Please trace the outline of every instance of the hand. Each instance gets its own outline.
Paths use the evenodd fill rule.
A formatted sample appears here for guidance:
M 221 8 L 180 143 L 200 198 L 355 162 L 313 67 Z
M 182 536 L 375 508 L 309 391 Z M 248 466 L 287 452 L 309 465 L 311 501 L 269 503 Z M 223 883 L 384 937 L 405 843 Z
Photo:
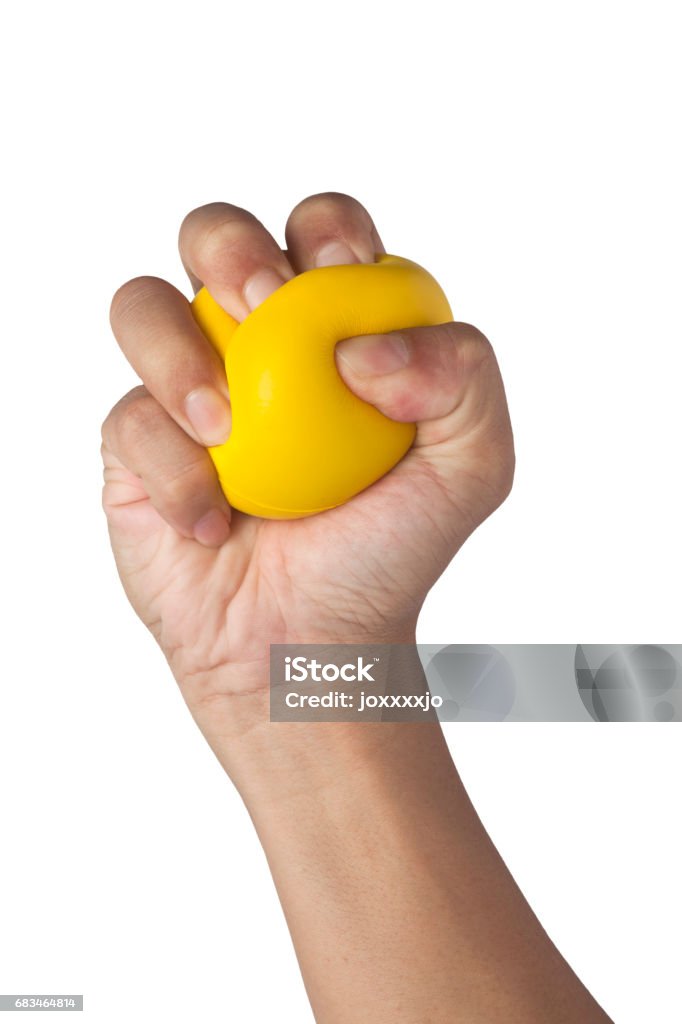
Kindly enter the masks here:
M 246 516 L 228 508 L 205 446 L 225 441 L 231 420 L 224 366 L 193 320 L 188 300 L 167 281 L 145 276 L 125 283 L 112 298 L 111 323 L 120 347 L 144 383 L 122 398 L 103 423 L 104 505 L 119 574 L 132 605 L 161 645 L 187 702 L 208 735 L 230 714 L 231 696 L 265 692 L 268 682 L 268 645 L 272 642 L 412 642 L 419 610 L 427 592 L 470 533 L 503 501 L 511 486 L 514 462 L 512 435 L 502 381 L 491 345 L 477 329 L 462 322 L 344 341 L 337 346 L 337 366 L 349 388 L 394 420 L 418 422 L 415 446 L 389 474 L 345 505 L 307 519 L 274 522 Z M 367 211 L 353 198 L 331 192 L 307 198 L 292 211 L 286 227 L 287 251 L 282 251 L 263 225 L 249 212 L 221 202 L 196 209 L 183 220 L 179 242 L 181 257 L 195 291 L 203 284 L 231 315 L 240 321 L 274 289 L 297 273 L 328 263 L 371 262 L 384 248 Z
M 323 1024 L 357 1021 L 560 1021 L 607 1024 L 608 1019 L 554 948 L 506 870 L 464 793 L 438 722 L 270 725 L 266 714 L 270 642 L 413 642 L 417 617 L 427 591 L 472 530 L 502 502 L 511 487 L 514 462 L 512 436 L 501 377 L 490 345 L 476 329 L 461 322 L 339 342 L 336 365 L 350 389 L 391 418 L 419 423 L 414 447 L 389 474 L 346 504 L 306 520 L 266 521 L 229 510 L 204 445 L 222 443 L 229 433 L 229 397 L 221 362 L 194 322 L 189 303 L 170 283 L 141 277 L 119 288 L 111 306 L 112 329 L 143 382 L 116 405 L 103 424 L 104 502 L 118 571 L 134 608 L 156 637 L 172 667 L 188 707 L 241 794 L 259 834 L 284 908 L 316 1020 Z M 371 260 L 384 249 L 368 213 L 351 197 L 329 194 L 310 197 L 295 208 L 287 223 L 285 253 L 252 214 L 220 203 L 192 211 L 180 227 L 180 253 L 194 288 L 202 284 L 238 320 L 285 280 L 316 265 Z

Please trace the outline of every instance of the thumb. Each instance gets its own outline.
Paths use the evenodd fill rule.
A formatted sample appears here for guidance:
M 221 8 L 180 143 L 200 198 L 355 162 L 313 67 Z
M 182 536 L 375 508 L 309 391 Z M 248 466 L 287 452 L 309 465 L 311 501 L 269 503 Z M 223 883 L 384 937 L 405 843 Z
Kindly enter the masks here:
M 459 505 L 464 501 L 479 523 L 503 501 L 511 489 L 514 467 L 513 437 L 503 383 L 494 350 L 485 335 L 467 323 L 451 322 L 436 326 L 408 329 L 381 335 L 366 335 L 345 339 L 336 346 L 337 368 L 350 390 L 394 420 L 418 423 L 414 454 L 431 465 L 443 487 Z

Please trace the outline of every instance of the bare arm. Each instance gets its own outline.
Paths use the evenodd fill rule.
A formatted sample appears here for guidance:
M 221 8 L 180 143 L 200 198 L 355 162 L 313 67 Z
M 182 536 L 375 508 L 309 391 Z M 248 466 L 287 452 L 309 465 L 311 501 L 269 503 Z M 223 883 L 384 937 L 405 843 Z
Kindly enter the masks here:
M 352 391 L 394 420 L 417 423 L 415 444 L 394 470 L 346 504 L 303 520 L 277 521 L 243 515 L 228 507 L 205 446 L 222 443 L 230 432 L 230 398 L 223 364 L 199 329 L 183 294 L 158 278 L 137 278 L 115 294 L 110 317 L 118 342 L 143 382 L 116 405 L 103 424 L 104 502 L 118 571 L 131 603 L 163 649 L 189 708 L 247 804 L 271 865 L 319 1024 L 450 1022 L 591 1024 L 607 1019 L 549 942 L 498 856 L 463 791 L 437 724 L 271 724 L 268 720 L 268 648 L 271 643 L 411 643 L 424 597 L 467 537 L 507 497 L 513 477 L 514 449 L 504 389 L 493 348 L 478 329 L 459 322 L 339 341 L 336 369 Z M 189 213 L 180 230 L 180 255 L 194 287 L 204 284 L 222 307 L 240 320 L 285 280 L 318 265 L 372 261 L 385 249 L 368 211 L 349 197 L 333 193 L 310 197 L 295 208 L 286 225 L 286 252 L 251 213 L 228 204 L 212 204 Z
M 349 1024 L 353 1022 L 455 1024 L 604 1024 L 609 1020 L 549 940 L 491 842 L 463 788 L 438 723 L 274 723 L 247 730 L 246 740 L 230 739 L 227 763 L 241 790 L 265 850 L 293 938 L 309 997 L 319 1024 Z

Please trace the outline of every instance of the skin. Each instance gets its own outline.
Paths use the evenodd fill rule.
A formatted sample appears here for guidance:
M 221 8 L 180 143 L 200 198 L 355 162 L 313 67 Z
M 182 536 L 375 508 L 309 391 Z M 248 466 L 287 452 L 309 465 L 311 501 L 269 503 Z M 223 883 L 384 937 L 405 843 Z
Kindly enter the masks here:
M 269 643 L 414 643 L 417 618 L 426 594 L 472 531 L 501 504 L 511 489 L 514 467 L 513 441 L 502 380 L 491 343 L 472 325 L 456 322 L 389 335 L 346 339 L 336 347 L 337 368 L 350 389 L 394 420 L 418 422 L 416 444 L 393 471 L 347 504 L 306 520 L 268 521 L 242 515 L 227 506 L 205 446 L 226 440 L 230 426 L 229 398 L 222 363 L 194 323 L 187 298 L 163 279 L 140 277 L 125 283 L 112 298 L 111 325 L 119 345 L 143 383 L 115 405 L 103 424 L 104 506 L 119 575 L 133 608 L 158 640 L 196 723 L 244 798 L 270 863 L 317 1021 L 323 1024 L 430 1022 L 605 1022 L 607 1018 L 548 940 L 489 840 L 459 781 L 438 723 L 273 724 L 268 721 Z M 250 212 L 219 202 L 191 211 L 179 229 L 180 256 L 195 292 L 202 284 L 239 321 L 283 281 L 314 266 L 371 260 L 385 250 L 369 213 L 353 197 L 329 192 L 303 199 L 286 221 L 286 251 Z

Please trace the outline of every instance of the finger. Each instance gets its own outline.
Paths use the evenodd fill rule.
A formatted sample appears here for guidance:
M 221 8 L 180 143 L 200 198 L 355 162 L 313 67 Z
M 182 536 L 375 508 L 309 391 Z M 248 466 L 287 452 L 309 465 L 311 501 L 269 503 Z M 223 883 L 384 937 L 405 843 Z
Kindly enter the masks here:
M 194 442 L 178 425 L 144 387 L 137 387 L 113 407 L 102 427 L 102 442 L 108 453 L 138 479 L 141 486 L 137 492 L 129 484 L 124 492 L 140 500 L 140 491 L 145 494 L 163 519 L 185 537 L 192 538 L 209 547 L 218 547 L 227 539 L 230 529 L 230 508 L 221 490 L 215 470 L 206 449 Z
M 315 267 L 353 263 L 374 263 L 376 253 L 384 253 L 385 249 L 370 215 L 360 202 L 352 197 L 341 193 L 327 192 L 308 197 L 295 207 L 288 218 L 285 233 L 290 259 L 298 273 Z
M 508 493 L 514 464 L 512 434 L 503 382 L 492 346 L 482 333 L 469 324 L 452 322 L 433 327 L 417 328 L 381 335 L 367 335 L 343 340 L 336 347 L 337 366 L 343 379 L 356 394 L 394 420 L 417 423 L 415 446 L 424 458 L 432 461 L 445 476 L 459 476 L 467 465 L 477 471 L 483 466 L 490 484 Z
M 213 203 L 198 208 L 189 213 L 182 222 L 179 235 L 179 248 L 182 261 L 193 285 L 203 284 L 219 304 L 239 322 L 280 285 L 294 276 L 294 272 L 285 255 L 273 237 L 252 213 L 227 203 Z
M 111 304 L 110 319 L 113 332 L 122 350 L 152 396 L 195 441 L 207 446 L 223 443 L 229 435 L 231 419 L 227 382 L 223 363 L 196 323 L 187 299 L 168 282 L 152 277 L 140 277 L 127 282 L 115 294 Z

